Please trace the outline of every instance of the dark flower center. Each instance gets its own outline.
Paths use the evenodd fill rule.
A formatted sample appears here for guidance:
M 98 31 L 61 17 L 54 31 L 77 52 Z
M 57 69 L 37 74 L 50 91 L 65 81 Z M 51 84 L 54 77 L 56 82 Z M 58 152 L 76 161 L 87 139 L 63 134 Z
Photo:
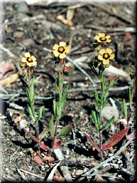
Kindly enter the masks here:
M 60 53 L 63 53 L 65 50 L 63 46 L 60 46 L 58 49 L 59 54 Z
M 101 42 L 102 41 L 106 41 L 106 37 L 104 36 L 105 37 L 100 37 Z
M 104 59 L 107 59 L 111 56 L 107 53 L 104 53 L 103 56 Z
M 32 57 L 27 57 L 27 61 L 29 62 L 33 62 L 33 61 Z

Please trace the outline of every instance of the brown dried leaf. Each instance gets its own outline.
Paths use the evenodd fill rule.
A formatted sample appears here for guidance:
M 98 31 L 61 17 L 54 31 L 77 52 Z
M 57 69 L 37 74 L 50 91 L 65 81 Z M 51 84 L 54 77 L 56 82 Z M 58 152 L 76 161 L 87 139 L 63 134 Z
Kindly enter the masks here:
M 56 174 L 53 178 L 54 181 L 60 182 L 64 182 L 65 180 L 60 174 Z
M 50 163 L 55 161 L 56 160 L 52 157 L 50 156 L 44 156 L 42 159 L 43 163 L 44 162 L 48 161 Z
M 0 79 L 2 79 L 6 72 L 7 73 L 9 71 L 13 70 L 14 69 L 14 65 L 13 64 L 5 63 L 7 62 L 2 62 L 0 65 Z
M 21 121 L 23 114 L 21 113 L 19 113 L 19 117 L 18 115 L 14 120 L 15 125 L 16 123 Z
M 1 85 L 5 85 L 10 84 L 16 81 L 18 77 L 18 73 L 14 73 L 16 74 L 13 74 L 8 77 L 1 80 L 0 83 Z
M 73 9 L 67 9 L 67 12 L 66 16 L 67 20 L 71 21 L 73 19 L 74 13 L 75 10 Z
M 57 18 L 57 20 L 61 21 L 61 22 L 70 27 L 73 26 L 73 22 L 70 20 L 65 19 L 63 15 L 59 15 L 55 18 Z

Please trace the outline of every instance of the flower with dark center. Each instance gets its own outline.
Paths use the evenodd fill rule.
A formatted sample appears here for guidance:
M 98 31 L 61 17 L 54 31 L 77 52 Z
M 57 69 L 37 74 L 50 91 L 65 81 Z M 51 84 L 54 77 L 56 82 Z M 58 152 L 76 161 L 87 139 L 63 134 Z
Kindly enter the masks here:
M 109 64 L 109 60 L 112 59 L 114 59 L 114 54 L 112 54 L 112 49 L 108 48 L 105 50 L 106 49 L 101 49 L 99 52 L 98 59 L 104 62 L 102 63 L 105 65 Z
M 58 58 L 63 59 L 66 57 L 66 52 L 67 54 L 70 50 L 70 48 L 68 47 L 64 47 L 66 46 L 66 42 L 60 42 L 58 46 L 56 43 L 53 47 L 52 51 L 54 56 Z
M 29 52 L 26 52 L 24 55 L 26 56 L 22 58 L 22 63 L 25 64 L 30 67 L 38 65 L 37 64 L 36 58 L 32 55 L 32 57 Z
M 109 34 L 108 36 L 104 36 L 106 35 L 103 33 L 98 33 L 98 35 L 97 35 L 93 38 L 97 40 L 97 42 L 106 42 L 110 43 L 111 41 Z

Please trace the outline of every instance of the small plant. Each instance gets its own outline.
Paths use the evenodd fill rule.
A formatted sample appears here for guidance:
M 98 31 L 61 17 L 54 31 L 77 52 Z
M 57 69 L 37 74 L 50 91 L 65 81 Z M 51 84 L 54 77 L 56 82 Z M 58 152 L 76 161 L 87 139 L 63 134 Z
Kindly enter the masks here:
M 36 131 L 36 137 L 35 137 L 28 131 L 24 127 L 23 129 L 34 141 L 38 143 L 39 152 L 40 154 L 41 142 L 41 141 L 44 137 L 48 130 L 48 128 L 46 128 L 40 135 L 39 133 L 39 129 L 38 125 L 39 121 L 43 115 L 44 113 L 44 106 L 41 107 L 39 111 L 38 117 L 36 117 L 35 106 L 34 107 L 35 102 L 35 98 L 34 85 L 35 77 L 32 77 L 32 75 L 36 66 L 37 66 L 37 62 L 35 57 L 33 56 L 32 57 L 29 52 L 25 53 L 25 57 L 22 58 L 22 64 L 21 62 L 22 69 L 22 73 L 20 74 L 23 79 L 26 83 L 27 85 L 26 92 L 28 100 L 28 105 L 27 103 L 28 111 L 32 120 L 35 125 Z
M 52 51 L 56 65 L 58 65 L 59 70 L 60 71 L 56 73 L 56 79 L 55 83 L 58 94 L 58 100 L 53 99 L 53 111 L 54 115 L 51 116 L 51 119 L 49 123 L 49 129 L 51 136 L 53 139 L 53 145 L 52 147 L 56 146 L 55 143 L 57 141 L 57 137 L 61 136 L 65 136 L 66 135 L 70 132 L 73 127 L 73 125 L 72 124 L 68 125 L 61 129 L 59 133 L 57 135 L 57 131 L 60 119 L 62 117 L 62 113 L 66 99 L 66 94 L 68 90 L 68 84 L 65 88 L 63 85 L 64 79 L 64 72 L 69 72 L 73 69 L 70 67 L 65 67 L 65 61 L 66 53 L 68 53 L 70 49 L 68 48 L 70 47 L 66 47 L 66 43 L 61 41 L 59 45 L 55 44 L 52 50 Z M 54 127 L 54 121 L 55 123 L 55 130 Z M 61 145 L 61 142 L 57 144 Z
M 103 123 L 102 116 L 102 111 L 106 104 L 107 104 L 108 100 L 107 95 L 108 97 L 108 90 L 119 80 L 115 78 L 117 77 L 109 77 L 109 84 L 107 87 L 106 84 L 105 78 L 103 75 L 105 68 L 109 67 L 109 61 L 112 59 L 114 59 L 114 55 L 115 56 L 112 49 L 108 48 L 107 47 L 107 43 L 110 43 L 111 41 L 110 36 L 105 36 L 105 34 L 104 33 L 100 33 L 94 37 L 96 40 L 93 45 L 97 51 L 96 61 L 94 63 L 93 61 L 87 62 L 88 65 L 100 81 L 101 89 L 101 93 L 99 97 L 97 90 L 94 90 L 94 94 L 96 103 L 97 104 L 95 107 L 95 104 L 92 104 L 91 114 L 95 124 L 96 129 L 99 134 L 99 147 L 92 141 L 90 137 L 86 134 L 85 135 L 90 141 L 94 147 L 95 148 L 99 151 L 102 151 L 107 149 L 113 146 L 117 143 L 124 137 L 128 130 L 128 128 L 125 129 L 113 135 L 106 143 L 102 145 L 102 132 L 108 128 L 114 121 L 115 117 L 114 116 L 109 120 L 107 124 L 104 125 Z
M 65 47 L 66 43 L 64 42 L 60 42 L 60 45 L 55 44 L 52 50 L 55 61 L 59 68 L 59 72 L 56 73 L 56 79 L 55 84 L 57 89 L 58 95 L 59 96 L 57 102 L 54 98 L 53 103 L 53 109 L 54 115 L 53 113 L 49 122 L 49 128 L 47 128 L 40 134 L 39 135 L 39 130 L 38 123 L 41 118 L 44 114 L 44 106 L 41 107 L 39 113 L 38 117 L 36 117 L 35 111 L 34 100 L 35 96 L 34 87 L 35 77 L 31 77 L 37 64 L 36 58 L 33 56 L 31 56 L 29 52 L 25 53 L 25 57 L 22 58 L 22 73 L 20 74 L 24 81 L 26 82 L 27 86 L 26 90 L 28 101 L 28 111 L 33 122 L 36 126 L 36 137 L 34 137 L 26 128 L 22 128 L 34 141 L 38 143 L 39 153 L 40 155 L 40 148 L 44 149 L 45 150 L 50 150 L 50 148 L 44 144 L 45 143 L 41 141 L 45 136 L 49 129 L 52 138 L 53 138 L 52 148 L 54 149 L 59 147 L 61 145 L 61 141 L 58 140 L 57 137 L 66 135 L 70 132 L 73 127 L 73 125 L 68 125 L 61 129 L 61 130 L 57 135 L 57 132 L 59 121 L 62 116 L 62 113 L 66 99 L 66 94 L 68 90 L 68 84 L 65 88 L 63 85 L 64 79 L 64 72 L 69 72 L 73 69 L 70 67 L 65 66 L 65 61 L 66 53 L 68 53 L 70 49 L 68 48 L 70 47 Z M 55 130 L 54 127 L 54 121 L 55 123 Z

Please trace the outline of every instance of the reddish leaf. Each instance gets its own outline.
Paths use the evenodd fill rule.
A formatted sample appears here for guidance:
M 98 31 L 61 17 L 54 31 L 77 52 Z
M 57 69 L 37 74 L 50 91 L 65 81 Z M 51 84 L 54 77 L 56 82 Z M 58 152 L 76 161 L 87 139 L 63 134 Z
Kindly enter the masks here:
M 127 120 L 127 128 L 129 124 L 130 114 L 130 110 L 128 111 Z
M 54 162 L 55 160 L 53 157 L 49 156 L 44 156 L 42 159 L 43 162 L 47 162 L 46 161 L 50 162 Z
M 45 142 L 41 142 L 40 145 L 41 149 L 46 150 L 50 150 L 49 147 L 48 147 L 43 143 Z
M 35 156 L 35 158 L 34 156 L 32 160 L 36 163 L 37 163 L 38 166 L 41 162 L 42 164 L 42 161 L 40 157 L 39 156 Z
M 92 144 L 95 149 L 96 147 L 96 150 L 100 152 L 101 150 L 100 149 L 91 139 L 85 132 L 84 134 Z
M 124 129 L 120 131 L 115 134 L 104 144 L 103 145 L 101 149 L 101 151 L 108 149 L 112 147 L 118 143 L 126 134 L 129 129 L 127 128 L 128 129 Z
M 0 79 L 2 79 L 6 72 L 7 73 L 9 71 L 13 70 L 14 69 L 14 65 L 13 64 L 5 63 L 7 62 L 2 62 L 0 65 Z
M 54 142 L 54 149 L 56 149 L 61 145 L 61 141 L 60 141 L 57 139 L 55 139 Z
M 130 33 L 126 33 L 124 37 L 125 42 L 126 41 L 130 41 L 132 39 L 132 35 Z
M 24 128 L 23 129 L 35 142 L 38 142 L 38 140 L 31 134 Z

